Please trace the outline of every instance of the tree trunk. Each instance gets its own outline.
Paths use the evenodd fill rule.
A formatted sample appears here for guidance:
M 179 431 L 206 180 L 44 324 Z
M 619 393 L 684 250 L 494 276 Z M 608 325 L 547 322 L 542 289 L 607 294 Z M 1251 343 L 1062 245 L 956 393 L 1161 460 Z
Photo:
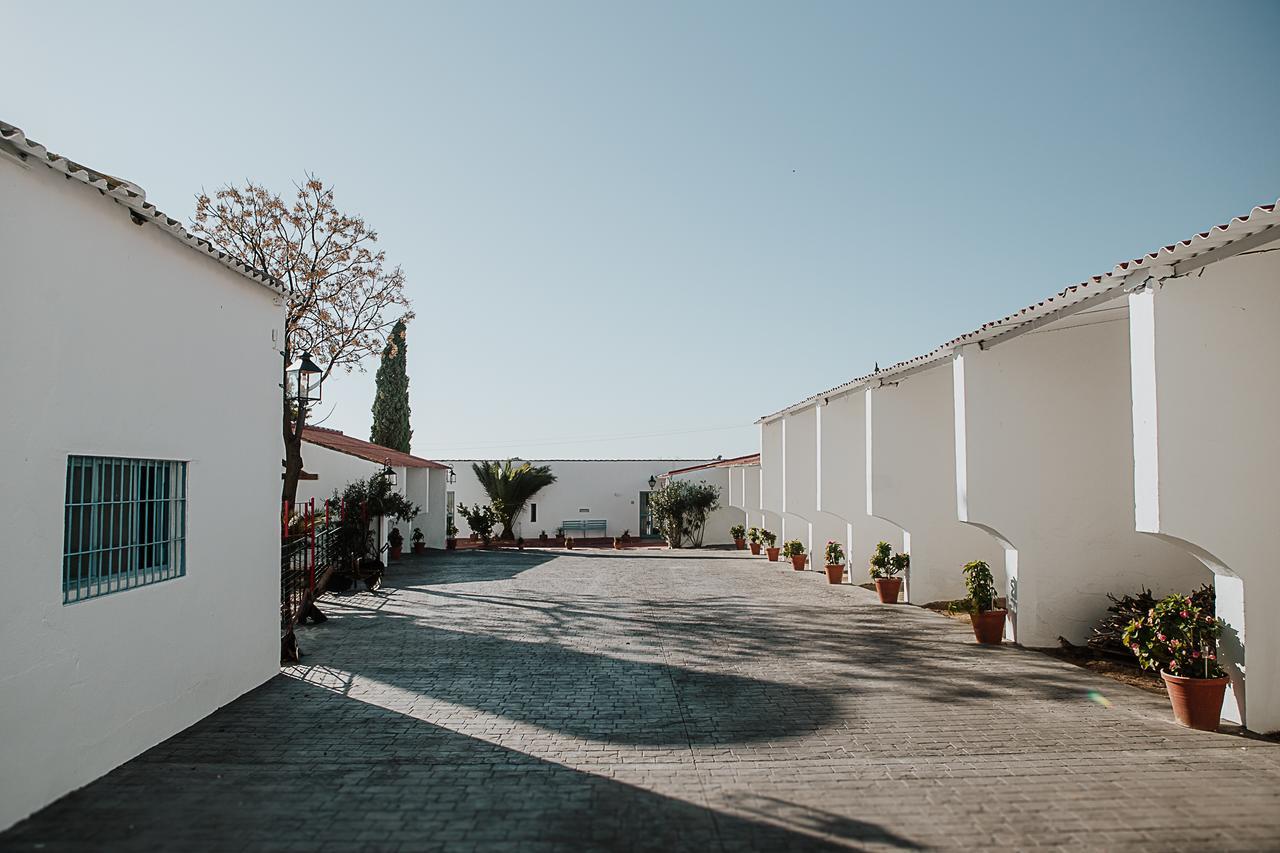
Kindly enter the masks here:
M 501 533 L 499 538 L 505 541 L 515 539 L 512 524 L 512 523 L 508 521 L 503 523 Z
M 282 494 L 282 500 L 291 506 L 295 503 L 300 475 L 303 469 L 303 462 L 301 454 L 302 428 L 305 417 L 305 411 L 299 411 L 295 420 L 286 401 L 283 410 L 283 435 L 285 455 Z

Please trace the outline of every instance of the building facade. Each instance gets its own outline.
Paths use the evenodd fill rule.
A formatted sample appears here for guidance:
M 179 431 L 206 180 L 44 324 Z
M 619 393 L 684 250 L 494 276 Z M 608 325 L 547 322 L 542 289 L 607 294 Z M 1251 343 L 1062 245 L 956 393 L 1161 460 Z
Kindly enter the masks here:
M 140 187 L 54 155 L 12 125 L 0 123 L 0 303 L 0 385 L 6 402 L 0 422 L 0 468 L 5 472 L 3 525 L 8 554 L 0 564 L 5 603 L 0 642 L 0 829 L 143 752 L 277 674 L 279 659 L 279 519 L 283 297 L 278 287 L 197 239 L 147 202 Z

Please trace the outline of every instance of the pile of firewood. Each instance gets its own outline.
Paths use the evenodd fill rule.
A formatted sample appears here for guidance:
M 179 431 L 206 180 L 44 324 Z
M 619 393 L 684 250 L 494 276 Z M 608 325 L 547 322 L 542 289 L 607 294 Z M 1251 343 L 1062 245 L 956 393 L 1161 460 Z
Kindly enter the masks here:
M 1108 615 L 1094 626 L 1092 634 L 1087 640 L 1087 645 L 1099 654 L 1131 661 L 1134 655 L 1123 641 L 1123 632 L 1132 621 L 1146 616 L 1159 600 L 1147 589 L 1143 589 L 1136 595 L 1126 595 L 1119 597 L 1107 594 L 1112 603 L 1108 610 Z M 1192 599 L 1198 606 L 1206 608 L 1212 613 L 1214 606 L 1214 589 L 1207 584 L 1192 593 Z

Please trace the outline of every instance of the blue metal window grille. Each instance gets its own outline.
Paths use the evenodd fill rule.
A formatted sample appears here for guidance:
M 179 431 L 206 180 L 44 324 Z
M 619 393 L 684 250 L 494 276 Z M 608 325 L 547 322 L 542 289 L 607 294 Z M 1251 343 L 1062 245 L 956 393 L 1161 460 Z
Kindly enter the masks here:
M 82 456 L 68 456 L 66 484 L 63 575 L 63 600 L 66 604 L 185 575 L 186 489 L 187 462 Z

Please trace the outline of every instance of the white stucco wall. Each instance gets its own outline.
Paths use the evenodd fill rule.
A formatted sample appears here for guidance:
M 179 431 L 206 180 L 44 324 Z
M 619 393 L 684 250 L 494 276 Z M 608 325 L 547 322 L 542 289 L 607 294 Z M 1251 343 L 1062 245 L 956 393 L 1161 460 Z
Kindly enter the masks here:
M 1058 324 L 1029 333 L 984 351 L 973 345 L 963 347 L 953 364 L 956 427 L 957 507 L 960 518 L 988 530 L 1005 549 L 1010 638 L 1029 646 L 1057 646 L 1058 636 L 1082 644 L 1110 604 L 1106 594 L 1134 593 L 1145 587 L 1160 595 L 1190 591 L 1210 579 L 1208 571 L 1190 555 L 1169 544 L 1135 531 L 1133 514 L 1132 453 L 1127 306 L 1122 297 Z
M 768 423 L 761 424 L 760 498 L 764 527 L 777 534 L 779 545 L 788 537 L 784 515 L 785 449 L 784 433 L 786 420 L 779 419 Z
M 765 517 L 760 504 L 761 490 L 760 486 L 761 480 L 759 463 L 749 465 L 736 465 L 731 467 L 731 501 L 733 506 L 743 509 L 746 517 L 744 524 L 748 527 L 762 527 L 765 523 Z
M 1280 355 L 1280 253 L 1259 251 L 1208 265 L 1201 274 L 1164 281 L 1163 286 L 1130 296 L 1137 529 L 1176 540 L 1214 568 L 1220 616 L 1231 625 L 1223 644 L 1233 682 L 1226 714 L 1239 704 L 1245 725 L 1257 731 L 1280 730 L 1280 571 L 1269 535 L 1280 513 L 1280 384 L 1275 375 Z
M 853 583 L 865 583 L 868 579 L 866 572 L 870 557 L 879 541 L 889 541 L 897 551 L 904 548 L 902 531 L 891 523 L 866 514 L 867 496 L 866 463 L 867 456 L 865 394 L 858 392 L 832 398 L 819 409 L 816 417 L 819 430 L 819 497 L 821 514 L 841 519 L 852 526 L 852 539 L 846 544 Z M 819 539 L 823 548 L 828 539 L 836 536 Z M 845 539 L 850 538 L 846 529 Z
M 127 208 L 34 162 L 24 167 L 0 156 L 0 392 L 7 403 L 0 412 L 0 466 L 5 478 L 0 528 L 7 552 L 0 566 L 0 829 L 132 758 L 277 674 L 279 658 L 279 556 L 281 311 L 277 296 L 149 225 L 133 225 Z M 188 461 L 186 576 L 66 605 L 61 602 L 66 459 L 71 454 Z
M 959 521 L 956 510 L 955 445 L 952 375 L 948 364 L 905 377 L 896 383 L 865 392 L 869 412 L 868 453 L 869 467 L 868 512 L 905 530 L 904 545 L 912 557 L 905 584 L 909 601 L 921 604 L 936 600 L 961 598 L 965 594 L 961 569 L 966 562 L 981 559 L 991 564 L 998 583 L 1003 583 L 1004 552 L 987 533 Z
M 551 537 L 564 520 L 604 519 L 608 522 L 607 536 L 615 536 L 629 530 L 632 536 L 639 536 L 642 528 L 640 516 L 640 493 L 650 491 L 649 478 L 661 476 L 669 471 L 702 463 L 710 460 L 527 460 L 536 465 L 549 465 L 558 480 L 539 492 L 532 501 L 537 507 L 537 521 L 531 521 L 528 506 L 515 526 L 515 535 L 534 540 L 543 530 Z M 456 481 L 451 487 L 457 504 L 488 503 L 487 496 L 477 480 L 471 467 L 474 460 L 450 460 L 445 462 L 456 470 Z M 458 513 L 454 519 L 462 538 L 472 533 L 463 517 Z

